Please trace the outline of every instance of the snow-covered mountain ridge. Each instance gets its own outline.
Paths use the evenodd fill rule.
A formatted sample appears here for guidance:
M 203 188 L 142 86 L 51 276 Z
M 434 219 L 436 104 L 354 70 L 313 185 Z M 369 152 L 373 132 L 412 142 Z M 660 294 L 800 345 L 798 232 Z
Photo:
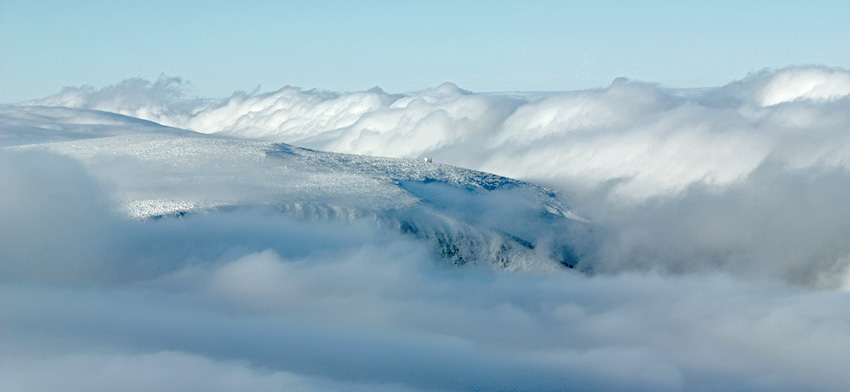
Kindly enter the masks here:
M 269 212 L 282 213 L 306 220 L 333 220 L 343 222 L 370 220 L 381 226 L 429 241 L 437 253 L 457 264 L 488 263 L 510 269 L 573 267 L 578 262 L 565 235 L 571 226 L 585 224 L 567 208 L 564 197 L 550 189 L 496 175 L 428 161 L 321 152 L 279 143 L 242 140 L 202 135 L 110 113 L 62 108 L 16 107 L 2 109 L 4 139 L 12 141 L 6 150 L 23 151 L 41 150 L 68 156 L 81 163 L 87 172 L 108 190 L 116 210 L 127 217 L 143 220 L 256 208 Z

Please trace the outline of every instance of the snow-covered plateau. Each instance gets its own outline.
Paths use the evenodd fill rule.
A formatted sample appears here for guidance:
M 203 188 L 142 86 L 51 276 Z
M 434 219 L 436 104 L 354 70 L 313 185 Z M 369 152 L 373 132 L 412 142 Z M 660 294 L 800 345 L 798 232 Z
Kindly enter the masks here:
M 0 127 L 8 152 L 43 151 L 69 157 L 82 164 L 88 174 L 109 191 L 114 211 L 137 220 L 162 219 L 190 219 L 191 215 L 233 211 L 237 209 L 258 209 L 268 214 L 281 214 L 307 221 L 318 220 L 345 223 L 362 220 L 428 241 L 438 255 L 455 264 L 489 264 L 506 269 L 548 269 L 577 266 L 579 259 L 569 243 L 567 233 L 587 223 L 567 208 L 565 198 L 553 190 L 514 179 L 429 161 L 324 152 L 294 147 L 286 144 L 211 136 L 173 128 L 117 114 L 81 109 L 24 106 L 2 108 L 4 122 Z M 283 245 L 289 239 L 279 238 Z

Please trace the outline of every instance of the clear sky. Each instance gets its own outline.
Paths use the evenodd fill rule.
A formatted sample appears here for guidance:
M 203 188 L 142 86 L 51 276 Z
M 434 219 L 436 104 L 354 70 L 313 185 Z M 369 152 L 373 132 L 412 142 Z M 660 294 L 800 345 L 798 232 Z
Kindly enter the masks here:
M 391 93 L 418 90 L 450 81 L 472 91 L 563 90 L 603 87 L 620 75 L 673 87 L 718 86 L 760 69 L 806 64 L 817 64 L 850 68 L 850 1 L 492 1 L 196 1 L 192 0 L 92 1 L 5 0 L 0 3 L 0 102 L 15 102 L 56 93 L 64 86 L 91 85 L 98 88 L 132 77 L 155 79 L 161 74 L 180 76 L 192 82 L 191 94 L 209 97 L 227 97 L 235 90 L 274 90 L 286 85 L 341 91 L 362 90 L 378 85 Z

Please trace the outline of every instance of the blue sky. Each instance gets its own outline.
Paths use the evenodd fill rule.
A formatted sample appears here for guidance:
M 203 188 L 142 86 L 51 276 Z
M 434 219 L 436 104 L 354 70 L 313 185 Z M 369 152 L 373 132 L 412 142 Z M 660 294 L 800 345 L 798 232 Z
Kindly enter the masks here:
M 645 1 L 641 2 L 499 1 L 237 1 L 84 1 L 4 0 L 0 7 L 0 102 L 13 102 L 50 95 L 65 86 L 104 86 L 132 77 L 155 79 L 161 74 L 181 76 L 193 83 L 189 94 L 222 98 L 237 90 L 273 90 L 286 85 L 342 91 L 363 90 L 377 85 L 391 92 L 418 90 L 449 81 L 473 91 L 542 90 L 566 90 L 602 87 L 621 76 L 677 87 L 718 86 L 763 68 L 813 64 L 850 68 L 850 1 Z

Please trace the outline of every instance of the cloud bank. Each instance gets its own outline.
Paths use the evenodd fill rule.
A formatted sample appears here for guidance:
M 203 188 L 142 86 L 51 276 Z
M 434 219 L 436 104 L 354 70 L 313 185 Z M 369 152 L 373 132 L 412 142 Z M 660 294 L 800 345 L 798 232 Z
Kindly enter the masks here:
M 573 206 L 587 218 L 600 224 L 602 236 L 587 240 L 599 246 L 587 252 L 601 272 L 637 269 L 670 271 L 715 270 L 781 278 L 792 282 L 823 287 L 842 286 L 850 257 L 850 204 L 842 201 L 850 198 L 850 72 L 842 69 L 811 66 L 762 71 L 714 89 L 672 90 L 648 83 L 619 79 L 606 88 L 574 92 L 475 94 L 448 83 L 429 90 L 393 95 L 376 88 L 365 92 L 337 93 L 286 87 L 274 92 L 258 94 L 238 93 L 226 100 L 177 100 L 182 80 L 167 77 L 154 82 L 130 80 L 100 90 L 68 88 L 56 95 L 30 104 L 71 106 L 120 113 L 199 132 L 285 142 L 319 150 L 408 158 L 430 157 L 434 160 L 548 185 L 572 196 Z
M 181 82 L 178 78 L 162 78 L 155 83 L 132 79 L 103 89 L 67 88 L 55 96 L 27 104 L 105 110 L 205 133 L 217 133 L 279 141 L 322 150 L 384 156 L 418 158 L 427 155 L 453 164 L 560 185 L 585 188 L 616 180 L 611 196 L 620 200 L 641 201 L 651 197 L 677 194 L 693 184 L 726 185 L 742 180 L 770 158 L 796 169 L 817 166 L 848 168 L 850 161 L 847 150 L 849 116 L 845 109 L 850 91 L 850 71 L 819 67 L 799 67 L 757 73 L 719 88 L 696 90 L 668 90 L 652 84 L 618 79 L 605 89 L 560 93 L 473 94 L 450 83 L 419 92 L 391 95 L 377 88 L 364 92 L 336 93 L 287 87 L 271 93 L 255 94 L 238 93 L 228 99 L 213 101 L 176 100 Z
M 96 200 L 74 198 L 58 199 L 51 216 L 33 215 L 30 225 L 42 227 L 101 227 L 100 232 L 77 233 L 70 229 L 45 232 L 43 241 L 54 246 L 73 243 L 99 258 L 97 264 L 55 253 L 2 258 L 5 266 L 24 261 L 31 265 L 25 273 L 3 269 L 2 282 L 4 365 L 0 370 L 3 390 L 50 390 L 60 384 L 66 390 L 104 390 L 123 386 L 143 390 L 209 386 L 214 390 L 291 388 L 295 390 L 472 390 L 476 389 L 595 390 L 840 390 L 847 382 L 846 366 L 850 341 L 850 316 L 843 310 L 848 294 L 838 291 L 812 291 L 779 283 L 740 280 L 727 275 L 705 273 L 674 276 L 629 273 L 591 277 L 566 271 L 543 274 L 501 273 L 479 268 L 455 269 L 437 261 L 425 245 L 400 234 L 357 223 L 305 222 L 290 218 L 234 211 L 142 222 L 101 215 L 82 216 L 72 212 L 97 204 Z M 46 191 L 55 186 L 66 192 L 78 180 L 28 189 Z M 60 262 L 68 266 L 60 275 L 54 270 Z M 85 240 L 94 234 L 109 241 Z M 15 244 L 30 249 L 44 244 Z
M 480 390 L 843 391 L 850 383 L 850 315 L 847 311 L 850 264 L 850 86 L 849 71 L 819 67 L 800 67 L 761 72 L 710 90 L 671 90 L 647 83 L 619 80 L 602 89 L 559 93 L 473 93 L 448 84 L 424 91 L 393 95 L 380 90 L 340 93 L 285 88 L 272 93 L 237 94 L 225 100 L 182 99 L 179 79 L 130 80 L 102 90 L 71 88 L 30 105 L 65 105 L 60 119 L 44 119 L 37 108 L 0 109 L 0 131 L 7 146 L 142 133 L 182 134 L 178 130 L 139 120 L 228 137 L 281 141 L 312 148 L 434 160 L 539 182 L 571 195 L 572 208 L 591 221 L 593 229 L 579 234 L 589 271 L 506 272 L 472 266 L 457 269 L 437 260 L 425 242 L 364 221 L 305 220 L 260 209 L 226 209 L 174 218 L 139 220 L 115 212 L 115 187 L 102 173 L 131 183 L 140 179 L 132 161 L 108 161 L 99 166 L 45 149 L 0 149 L 0 389 L 8 391 L 188 390 L 413 391 Z M 438 187 L 424 186 L 416 194 L 453 201 L 478 220 L 478 206 Z M 213 192 L 240 197 L 257 190 L 238 180 L 220 182 Z M 187 190 L 161 175 L 163 193 Z M 108 124 L 85 109 L 111 111 Z M 182 167 L 186 172 L 207 175 L 203 165 Z
M 4 390 L 49 390 L 60 384 L 67 390 L 103 390 L 124 386 L 141 390 L 212 386 L 217 390 L 292 388 L 296 390 L 473 390 L 477 389 L 594 390 L 841 390 L 846 384 L 850 320 L 844 311 L 846 292 L 808 291 L 773 283 L 746 282 L 724 275 L 696 274 L 675 278 L 651 274 L 624 274 L 591 278 L 567 272 L 541 275 L 501 274 L 479 269 L 446 269 L 433 260 L 425 247 L 392 233 L 325 224 L 307 235 L 297 237 L 298 222 L 276 222 L 283 230 L 275 248 L 255 251 L 234 244 L 215 256 L 197 251 L 211 232 L 244 238 L 269 230 L 254 223 L 257 233 L 233 233 L 235 216 L 221 216 L 181 226 L 173 222 L 126 223 L 127 236 L 141 243 L 155 243 L 154 233 L 167 229 L 180 243 L 159 242 L 157 257 L 188 247 L 196 251 L 157 270 L 128 273 L 122 281 L 78 282 L 66 280 L 61 285 L 27 284 L 5 275 L 2 286 L 4 365 L 0 372 Z M 298 250 L 299 240 L 323 243 Z M 332 242 L 342 234 L 358 240 Z M 54 279 L 36 274 L 31 279 Z M 204 236 L 193 232 L 206 227 Z

